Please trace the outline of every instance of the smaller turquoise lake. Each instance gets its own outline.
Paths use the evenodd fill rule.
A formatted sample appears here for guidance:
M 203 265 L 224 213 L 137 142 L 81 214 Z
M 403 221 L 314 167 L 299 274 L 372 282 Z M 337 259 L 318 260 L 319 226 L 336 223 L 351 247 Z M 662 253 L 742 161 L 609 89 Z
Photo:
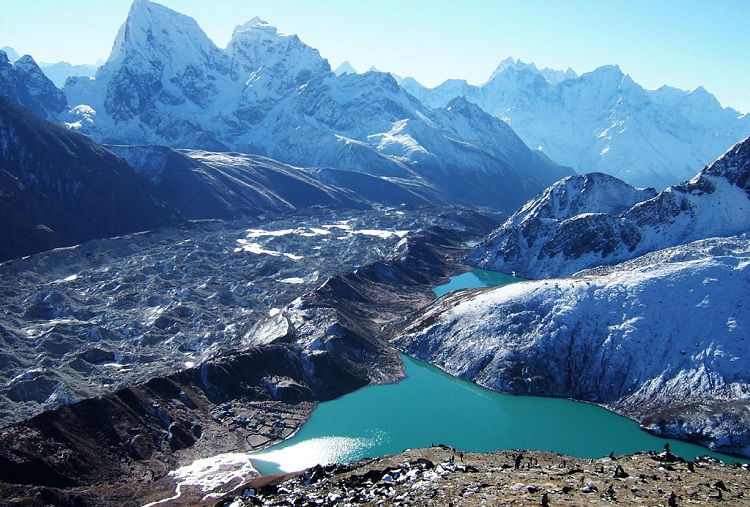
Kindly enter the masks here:
M 462 289 L 486 287 L 493 287 L 523 281 L 524 279 L 498 272 L 476 269 L 453 277 L 452 276 L 449 283 L 433 288 L 433 292 L 439 297 L 455 290 Z
M 253 465 L 262 474 L 298 471 L 315 465 L 349 461 L 398 453 L 405 449 L 424 447 L 442 443 L 470 453 L 512 449 L 544 450 L 584 458 L 600 458 L 613 452 L 618 455 L 646 451 L 661 451 L 668 440 L 672 452 L 687 459 L 702 455 L 711 455 L 729 463 L 736 459 L 693 444 L 656 437 L 640 429 L 637 423 L 594 405 L 562 399 L 501 394 L 455 378 L 428 364 L 402 355 L 407 378 L 395 384 L 370 386 L 332 401 L 321 403 L 295 436 L 266 450 L 249 455 Z M 512 276 L 490 271 L 475 270 L 452 278 L 450 283 L 433 289 L 438 296 L 458 289 L 497 286 L 523 280 Z

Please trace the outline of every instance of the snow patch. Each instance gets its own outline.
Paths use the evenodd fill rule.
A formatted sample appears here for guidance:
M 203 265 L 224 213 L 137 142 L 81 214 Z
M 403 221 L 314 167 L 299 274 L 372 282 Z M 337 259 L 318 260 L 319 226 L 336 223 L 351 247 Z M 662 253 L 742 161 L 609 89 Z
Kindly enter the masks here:
M 258 475 L 249 458 L 247 453 L 226 453 L 207 458 L 197 460 L 190 464 L 179 468 L 169 473 L 177 482 L 174 495 L 168 498 L 146 504 L 142 507 L 152 507 L 179 499 L 182 494 L 182 490 L 189 487 L 198 488 L 206 494 L 202 501 L 219 498 L 232 487 L 236 487 L 249 476 Z

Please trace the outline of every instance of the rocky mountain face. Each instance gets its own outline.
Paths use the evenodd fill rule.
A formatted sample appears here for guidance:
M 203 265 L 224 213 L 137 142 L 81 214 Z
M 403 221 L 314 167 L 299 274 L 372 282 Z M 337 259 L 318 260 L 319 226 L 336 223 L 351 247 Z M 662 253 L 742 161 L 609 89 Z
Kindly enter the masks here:
M 160 198 L 145 179 L 136 174 L 123 160 L 84 136 L 42 119 L 9 99 L 0 96 L 0 207 L 0 259 L 5 260 L 56 247 L 73 245 L 92 238 L 112 236 L 177 224 L 177 212 Z
M 25 107 L 42 117 L 57 120 L 67 109 L 67 101 L 63 92 L 54 85 L 41 70 L 31 56 L 26 55 L 16 60 L 14 64 L 10 62 L 8 56 L 4 51 L 0 51 L 0 94 Z
M 623 261 L 654 250 L 714 236 L 730 236 L 750 230 L 750 196 L 747 189 L 750 176 L 750 138 L 735 146 L 689 181 L 670 187 L 656 195 L 651 190 L 639 190 L 613 178 L 600 175 L 577 176 L 560 181 L 526 204 L 471 252 L 467 258 L 468 262 L 477 266 L 509 273 L 514 271 L 520 276 L 534 278 L 566 276 L 586 268 Z
M 473 86 L 459 80 L 448 81 L 433 89 L 427 89 L 412 79 L 404 79 L 402 86 L 429 107 L 443 107 L 456 96 L 463 96 L 494 116 L 505 120 L 529 147 L 538 148 L 556 162 L 571 167 L 580 173 L 597 172 L 608 173 L 634 186 L 663 188 L 688 178 L 700 168 L 718 157 L 731 146 L 750 134 L 750 116 L 721 106 L 715 97 L 702 88 L 687 92 L 665 86 L 655 91 L 645 90 L 616 66 L 605 66 L 579 76 L 569 69 L 565 72 L 542 69 L 511 58 L 500 64 L 488 81 L 480 86 Z
M 402 89 L 391 75 L 375 72 L 336 75 L 319 53 L 295 36 L 286 35 L 257 18 L 237 27 L 226 50 L 217 49 L 192 19 L 147 0 L 137 0 L 118 35 L 110 58 L 98 71 L 95 79 L 70 79 L 64 89 L 72 108 L 68 124 L 100 142 L 111 144 L 161 144 L 181 148 L 261 154 L 291 165 L 350 171 L 432 185 L 456 201 L 487 205 L 510 211 L 534 193 L 571 172 L 528 150 L 507 125 L 476 108 L 457 103 L 433 112 Z M 480 137 L 475 129 L 484 128 Z
M 571 278 L 530 281 L 493 289 L 458 292 L 441 299 L 410 324 L 394 342 L 405 353 L 437 365 L 449 373 L 502 392 L 564 397 L 596 403 L 635 419 L 650 430 L 666 436 L 691 439 L 717 450 L 750 456 L 750 418 L 750 371 L 744 359 L 750 352 L 746 331 L 750 326 L 750 314 L 746 307 L 750 292 L 750 240 L 745 236 L 707 239 L 654 252 L 619 265 L 581 273 Z
M 229 219 L 266 214 L 290 213 L 305 208 L 319 207 L 343 209 L 362 209 L 370 205 L 371 201 L 317 180 L 302 170 L 259 156 L 197 151 L 179 151 L 163 146 L 110 146 L 109 149 L 123 158 L 140 174 L 146 177 L 163 198 L 186 219 Z

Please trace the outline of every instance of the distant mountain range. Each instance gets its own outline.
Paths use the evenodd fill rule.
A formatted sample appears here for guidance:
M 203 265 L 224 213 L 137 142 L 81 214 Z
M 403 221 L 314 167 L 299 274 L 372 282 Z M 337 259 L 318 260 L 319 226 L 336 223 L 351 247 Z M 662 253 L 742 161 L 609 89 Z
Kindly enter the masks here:
M 573 158 L 548 148 L 530 150 L 512 129 L 547 128 L 550 136 L 568 136 L 550 147 L 566 145 L 571 153 L 595 146 L 598 162 L 585 168 L 618 173 L 610 155 L 621 152 L 623 163 L 651 182 L 676 182 L 676 175 L 706 156 L 696 153 L 716 150 L 748 126 L 748 117 L 720 107 L 705 91 L 686 92 L 664 89 L 648 93 L 613 66 L 581 76 L 506 60 L 482 88 L 452 81 L 430 91 L 413 82 L 375 71 L 359 74 L 345 64 L 334 73 L 318 51 L 256 18 L 236 28 L 227 49 L 216 48 L 193 19 L 148 0 L 136 0 L 116 39 L 109 61 L 99 68 L 95 77 L 70 77 L 62 93 L 29 55 L 11 60 L 0 50 L 0 93 L 36 113 L 109 146 L 143 174 L 158 175 L 151 187 L 183 218 L 226 217 L 314 205 L 423 204 L 428 203 L 485 206 L 510 213 L 551 184 L 574 173 L 570 168 L 555 164 L 547 155 L 573 162 Z M 576 222 L 597 230 L 619 230 L 628 249 L 635 239 L 620 219 L 607 208 Z M 609 204 L 633 205 L 654 192 L 619 187 L 608 194 Z M 554 252 L 546 245 L 545 255 L 560 259 L 587 242 L 570 240 Z M 597 188 L 607 180 L 601 174 L 561 182 Z M 581 131 L 596 131 L 609 121 L 620 125 L 618 132 L 589 139 Z M 622 257 L 601 244 L 598 258 L 610 262 Z M 547 221 L 542 229 L 534 227 L 534 239 L 555 232 Z M 685 153 L 674 146 L 691 146 L 690 162 L 678 162 Z M 512 269 L 533 277 L 534 267 L 513 265 Z M 526 248 L 536 248 L 532 240 L 517 252 L 528 263 Z M 300 188 L 309 190 L 320 200 L 301 198 Z M 495 260 L 476 259 L 477 264 L 498 267 Z M 178 197 L 189 187 L 199 198 Z M 284 183 L 295 182 L 294 190 L 283 190 Z M 649 146 L 637 144 L 647 137 Z
M 64 89 L 69 104 L 74 107 L 67 124 L 105 144 L 161 144 L 179 148 L 259 154 L 300 167 L 333 168 L 433 186 L 454 201 L 511 211 L 538 191 L 572 171 L 529 149 L 505 123 L 462 100 L 438 109 L 427 108 L 400 87 L 392 76 L 379 72 L 335 74 L 316 50 L 256 18 L 236 28 L 227 49 L 217 49 L 193 19 L 146 0 L 136 0 L 119 33 L 108 61 L 97 72 L 95 80 L 70 78 Z
M 180 148 L 260 154 L 294 166 L 330 168 L 427 182 L 460 200 L 510 211 L 569 171 L 552 165 L 551 161 L 581 173 L 600 172 L 613 175 L 635 186 L 661 189 L 687 178 L 750 133 L 750 116 L 722 106 L 703 88 L 688 92 L 666 87 L 646 91 L 616 66 L 605 66 L 580 76 L 571 70 L 542 69 L 510 58 L 501 63 L 486 83 L 477 87 L 460 80 L 451 80 L 429 90 L 415 80 L 372 71 L 360 75 L 347 61 L 333 72 L 318 51 L 257 18 L 237 27 L 226 50 L 215 47 L 193 19 L 148 0 L 136 0 L 116 39 L 109 60 L 95 72 L 85 67 L 64 86 L 68 107 L 47 109 L 47 115 L 105 144 L 159 144 Z M 58 87 L 76 69 L 65 62 L 43 68 Z M 459 98 L 479 107 L 471 112 L 472 120 L 458 119 L 451 103 Z M 489 125 L 493 136 L 475 135 Z M 521 148 L 515 133 L 532 151 Z M 514 130 L 504 129 L 496 120 L 502 120 Z
M 83 76 L 94 77 L 97 69 L 105 62 L 101 61 L 94 64 L 82 64 L 74 65 L 63 61 L 52 63 L 40 62 L 38 65 L 42 71 L 54 84 L 57 88 L 62 88 L 69 77 L 78 77 Z M 10 62 L 15 62 L 22 57 L 12 48 L 7 46 L 0 49 L 1 51 L 5 52 Z
M 500 64 L 487 82 L 478 87 L 461 80 L 450 80 L 430 90 L 409 77 L 400 84 L 429 107 L 443 107 L 456 96 L 463 96 L 494 116 L 504 119 L 530 147 L 541 150 L 556 162 L 571 167 L 579 173 L 601 172 L 613 175 L 635 186 L 661 189 L 688 178 L 737 142 L 750 135 L 750 116 L 721 106 L 714 96 L 701 87 L 689 92 L 665 86 L 653 91 L 643 89 L 617 66 L 605 66 L 579 76 L 573 71 L 540 70 L 534 65 L 509 58 Z

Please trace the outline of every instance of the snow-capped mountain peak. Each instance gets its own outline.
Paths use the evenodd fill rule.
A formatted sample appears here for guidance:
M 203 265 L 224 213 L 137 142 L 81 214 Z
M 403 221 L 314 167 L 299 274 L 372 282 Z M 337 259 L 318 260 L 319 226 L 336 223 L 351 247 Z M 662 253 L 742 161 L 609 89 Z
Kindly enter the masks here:
M 569 67 L 565 71 L 552 69 L 548 68 L 541 69 L 540 72 L 550 84 L 557 84 L 563 81 L 574 79 L 578 77 L 577 73 L 573 69 Z
M 291 76 L 294 85 L 301 85 L 314 74 L 330 72 L 330 67 L 327 61 L 321 57 L 318 51 L 303 43 L 297 35 L 289 35 L 282 32 L 276 27 L 256 17 L 243 25 L 236 27 L 226 51 L 232 61 L 232 75 L 235 79 L 255 73 L 261 68 L 275 77 L 265 84 L 280 90 L 287 87 L 277 81 L 286 79 Z M 249 85 L 253 80 L 248 80 Z
M 194 19 L 148 0 L 134 0 L 126 21 L 119 30 L 107 64 L 135 58 L 152 65 L 170 65 L 175 68 L 184 67 L 198 54 L 208 58 L 216 54 L 216 48 Z
M 349 74 L 359 74 L 349 61 L 345 61 L 340 65 L 333 71 L 336 75 Z
M 39 69 L 38 65 L 31 55 L 24 55 L 17 59 L 14 64 L 18 69 L 27 72 L 35 72 Z
M 216 99 L 223 82 L 229 79 L 229 59 L 208 37 L 193 19 L 161 5 L 147 0 L 138 0 L 133 3 L 126 20 L 117 34 L 111 55 L 105 64 L 97 70 L 96 79 L 100 85 L 91 93 L 91 83 L 79 80 L 66 85 L 66 93 L 77 98 L 89 96 L 87 104 L 100 113 L 106 109 L 115 121 L 132 119 L 153 108 L 155 104 L 165 104 L 168 108 L 203 109 Z M 162 128 L 175 129 L 174 122 L 162 116 Z M 138 139 L 145 142 L 149 139 Z
M 233 31 L 236 32 L 244 30 L 249 29 L 255 26 L 271 26 L 269 23 L 257 16 L 256 16 L 251 19 L 245 23 L 241 25 L 237 25 Z
M 66 109 L 67 103 L 65 96 L 45 75 L 31 56 L 27 55 L 20 57 L 12 64 L 5 52 L 0 50 L 0 94 L 22 105 L 28 109 L 45 118 L 56 118 Z
M 508 57 L 498 65 L 490 77 L 485 83 L 485 85 L 491 82 L 506 72 L 512 74 L 519 74 L 523 73 L 531 75 L 539 75 L 546 81 L 551 84 L 556 84 L 569 79 L 574 79 L 578 77 L 576 73 L 570 67 L 565 71 L 551 69 L 549 68 L 540 69 L 533 63 L 526 63 L 518 59 Z
M 537 74 L 540 72 L 534 63 L 525 63 L 520 60 L 509 57 L 502 61 L 496 68 L 485 84 L 490 83 L 496 79 L 499 76 L 507 72 L 513 72 L 517 73 L 522 72 L 527 72 Z

